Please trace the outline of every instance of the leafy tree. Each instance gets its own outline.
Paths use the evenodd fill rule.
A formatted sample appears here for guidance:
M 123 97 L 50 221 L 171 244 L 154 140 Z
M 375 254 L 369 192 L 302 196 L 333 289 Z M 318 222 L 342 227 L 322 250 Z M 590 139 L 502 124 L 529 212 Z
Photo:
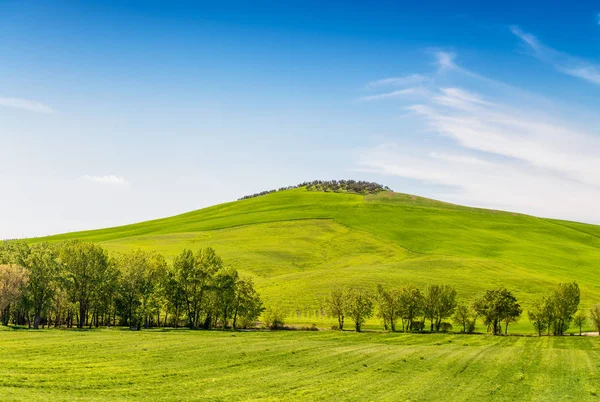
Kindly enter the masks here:
M 203 302 L 206 303 L 205 297 L 208 290 L 213 283 L 214 276 L 223 265 L 222 260 L 218 257 L 213 248 L 200 249 L 194 256 L 190 250 L 185 250 L 178 256 L 174 260 L 175 279 L 181 289 L 187 311 L 188 323 L 190 328 L 198 328 L 203 310 Z M 210 311 L 206 311 L 207 314 L 205 324 L 211 321 Z
M 528 316 L 534 328 L 538 333 L 539 336 L 541 336 L 543 331 L 548 327 L 548 316 L 547 309 L 548 311 L 547 300 L 543 298 L 535 302 L 528 311 Z
M 587 316 L 584 311 L 578 311 L 573 318 L 575 323 L 579 328 L 579 334 L 581 337 L 582 333 L 582 327 L 585 323 L 587 320 Z
M 453 287 L 446 285 L 431 285 L 427 287 L 423 296 L 423 311 L 426 318 L 430 320 L 430 332 L 434 330 L 439 331 L 442 320 L 452 315 L 456 306 L 456 291 Z
M 71 302 L 77 303 L 79 310 L 79 319 L 77 324 L 78 328 L 83 328 L 88 320 L 88 315 L 91 305 L 95 301 L 101 287 L 101 283 L 109 264 L 109 260 L 105 251 L 101 246 L 91 243 L 85 243 L 78 240 L 71 240 L 65 242 L 61 245 L 59 255 L 62 265 L 64 273 L 66 290 Z
M 501 324 L 503 321 L 507 323 L 506 331 L 507 333 L 508 322 L 519 317 L 522 311 L 521 307 L 511 292 L 504 288 L 500 288 L 495 290 L 487 290 L 484 295 L 476 299 L 473 305 L 473 309 L 479 314 L 484 317 L 486 323 L 494 335 L 501 334 Z
M 163 256 L 157 253 L 138 250 L 122 255 L 119 259 L 119 266 L 121 270 L 121 276 L 119 294 L 119 301 L 126 321 L 129 326 L 133 328 L 140 329 L 142 325 L 148 325 L 148 318 L 150 314 L 150 301 L 156 290 L 159 279 L 160 273 L 166 269 L 166 263 Z
M 215 295 L 215 308 L 214 315 L 217 320 L 221 322 L 222 328 L 227 328 L 229 320 L 233 318 L 237 297 L 237 288 L 239 280 L 239 276 L 237 271 L 229 267 L 219 269 L 214 278 L 213 287 Z
M 600 305 L 596 304 L 590 308 L 589 317 L 595 326 L 600 336 Z
M 24 262 L 30 252 L 30 248 L 26 242 L 22 240 L 9 240 L 5 241 L 0 241 L 0 264 L 15 264 L 20 266 L 24 266 Z
M 233 329 L 237 328 L 238 319 L 240 321 L 243 327 L 247 327 L 256 321 L 264 310 L 261 299 L 254 287 L 252 280 L 248 278 L 242 278 L 237 283 L 235 294 L 235 299 L 233 309 L 233 318 L 232 325 Z
M 409 331 L 415 330 L 415 320 L 421 313 L 423 309 L 423 296 L 420 290 L 415 286 L 411 284 L 400 288 L 398 300 L 398 305 L 399 313 L 403 323 L 403 330 L 405 329 Z
M 186 301 L 183 290 L 177 279 L 177 273 L 174 264 L 168 268 L 163 280 L 162 288 L 167 305 L 167 311 L 171 311 L 173 314 L 173 322 L 175 327 L 178 327 L 181 313 Z M 192 256 L 192 262 L 193 260 L 193 254 Z
M 34 329 L 38 329 L 42 313 L 49 307 L 56 290 L 59 271 L 59 266 L 55 249 L 46 243 L 41 243 L 32 246 L 29 255 L 25 258 L 24 263 L 25 268 L 28 272 L 27 295 L 34 314 Z
M 347 294 L 348 302 L 346 306 L 346 315 L 350 317 L 355 324 L 355 328 L 357 332 L 360 332 L 365 321 L 373 315 L 373 296 L 368 291 L 355 288 L 350 288 Z
M 338 322 L 338 328 L 340 331 L 343 330 L 345 315 L 347 309 L 346 305 L 348 301 L 347 298 L 347 291 L 342 288 L 336 288 L 331 291 L 329 296 L 326 300 L 326 309 L 329 315 L 337 318 Z
M 399 316 L 399 292 L 395 290 L 385 290 L 382 285 L 378 285 L 377 292 L 377 300 L 379 307 L 379 311 L 378 315 L 383 319 L 385 329 L 388 330 L 388 324 L 391 331 L 396 331 L 395 327 L 396 321 Z
M 440 294 L 441 288 L 437 285 L 430 285 L 427 286 L 423 295 L 423 311 L 425 318 L 430 320 L 430 331 L 433 332 L 434 330 L 434 323 L 436 319 L 437 315 L 437 311 L 439 304 L 440 298 Z
M 462 326 L 462 332 L 467 333 L 474 333 L 476 326 L 477 314 L 474 310 L 463 304 L 461 304 L 456 307 L 453 319 L 456 324 Z
M 0 312 L 2 316 L 2 325 L 7 326 L 9 321 L 11 306 L 15 305 L 20 300 L 24 293 L 28 280 L 27 270 L 20 266 L 15 264 L 4 264 L 0 266 Z
M 580 292 L 578 284 L 574 282 L 572 283 L 559 283 L 548 300 L 552 310 L 552 319 L 551 323 L 555 335 L 563 335 L 564 333 L 569 327 L 574 315 L 577 311 L 580 300 Z

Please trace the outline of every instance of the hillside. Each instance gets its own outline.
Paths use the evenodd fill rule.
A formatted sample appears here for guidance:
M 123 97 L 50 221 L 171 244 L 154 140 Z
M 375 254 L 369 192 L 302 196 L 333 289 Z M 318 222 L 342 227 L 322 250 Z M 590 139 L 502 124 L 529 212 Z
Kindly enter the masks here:
M 321 314 L 321 300 L 332 286 L 358 283 L 374 287 L 379 283 L 398 285 L 409 282 L 419 285 L 440 282 L 455 285 L 461 298 L 472 299 L 479 291 L 501 285 L 513 290 L 525 304 L 543 294 L 558 282 L 576 280 L 582 288 L 582 308 L 600 300 L 600 279 L 596 266 L 600 260 L 600 228 L 595 226 L 534 217 L 513 213 L 464 207 L 423 198 L 387 191 L 365 196 L 353 194 L 309 191 L 304 188 L 294 188 L 253 198 L 222 204 L 172 217 L 113 228 L 58 235 L 30 241 L 53 241 L 76 238 L 100 243 L 112 252 L 136 248 L 157 250 L 170 259 L 185 247 L 194 249 L 211 245 L 230 264 L 254 279 L 267 304 L 281 303 L 288 307 L 293 320 L 299 322 L 327 321 Z M 528 329 L 527 319 L 522 319 L 519 328 Z

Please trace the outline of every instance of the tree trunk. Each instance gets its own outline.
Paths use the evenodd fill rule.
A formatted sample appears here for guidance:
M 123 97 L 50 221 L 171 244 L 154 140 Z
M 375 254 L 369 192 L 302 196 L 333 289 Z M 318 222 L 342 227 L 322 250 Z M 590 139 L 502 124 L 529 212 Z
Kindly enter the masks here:
M 38 313 L 37 311 L 34 317 L 34 329 L 39 329 L 40 315 L 39 311 Z
M 85 324 L 87 314 L 85 308 L 85 306 L 80 302 L 78 322 L 77 328 L 83 328 Z

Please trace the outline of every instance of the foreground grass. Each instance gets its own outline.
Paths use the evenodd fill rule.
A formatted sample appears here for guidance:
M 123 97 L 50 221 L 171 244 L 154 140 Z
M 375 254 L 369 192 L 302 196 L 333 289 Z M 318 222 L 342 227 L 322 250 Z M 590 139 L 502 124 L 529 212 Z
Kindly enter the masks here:
M 593 400 L 600 391 L 600 339 L 589 337 L 494 337 L 483 335 L 358 333 L 344 332 L 236 332 L 170 330 L 133 332 L 116 329 L 84 331 L 50 330 L 34 331 L 1 329 L 0 334 L 0 399 L 7 400 L 252 400 L 500 400 Z

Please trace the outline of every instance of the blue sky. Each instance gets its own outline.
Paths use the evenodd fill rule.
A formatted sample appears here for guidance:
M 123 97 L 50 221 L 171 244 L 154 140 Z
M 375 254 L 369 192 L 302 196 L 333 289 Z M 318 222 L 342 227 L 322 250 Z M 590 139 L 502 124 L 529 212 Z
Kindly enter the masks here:
M 175 214 L 234 199 L 249 193 L 314 179 L 351 178 L 378 181 L 400 191 L 468 205 L 505 209 L 545 216 L 600 223 L 597 201 L 600 195 L 600 3 L 586 2 L 504 2 L 495 6 L 472 2 L 252 2 L 106 2 L 16 1 L 0 2 L 0 238 L 31 236 L 115 225 Z

